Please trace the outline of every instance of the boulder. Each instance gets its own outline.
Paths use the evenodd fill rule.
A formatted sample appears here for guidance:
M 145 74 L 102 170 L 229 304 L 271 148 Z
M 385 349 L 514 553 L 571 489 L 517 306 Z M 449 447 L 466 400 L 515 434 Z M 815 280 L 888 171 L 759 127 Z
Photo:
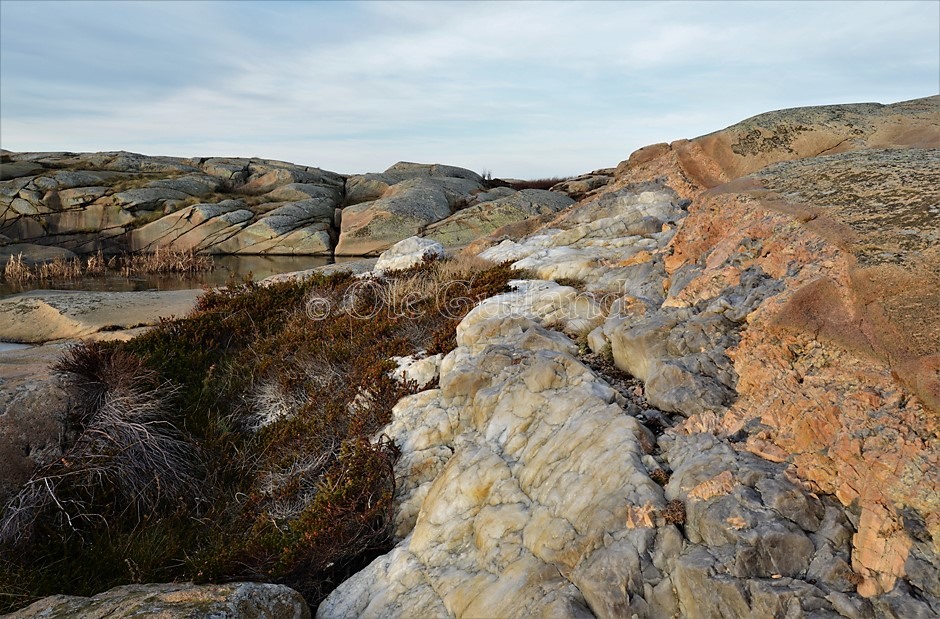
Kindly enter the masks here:
M 381 199 L 348 207 L 343 210 L 342 222 L 338 244 L 335 251 L 336 255 L 345 256 L 377 254 L 399 241 L 420 233 L 430 224 L 443 219 L 451 214 L 449 203 L 444 191 L 436 184 L 426 179 L 420 178 L 400 182 L 388 189 Z
M 10 243 L 12 244 L 0 245 L 0 267 L 5 267 L 10 258 L 15 256 L 23 259 L 24 263 L 30 266 L 52 261 L 57 259 L 68 260 L 76 257 L 75 253 L 65 248 L 24 243 Z
M 444 246 L 435 241 L 416 237 L 410 237 L 397 243 L 380 255 L 374 269 L 379 272 L 401 270 L 407 269 L 422 263 L 428 257 L 443 257 L 445 253 Z
M 564 195 L 543 190 L 526 189 L 492 201 L 479 203 L 461 210 L 442 221 L 429 225 L 423 236 L 442 242 L 445 246 L 460 246 L 491 233 L 503 226 L 535 216 L 559 212 L 573 204 L 574 200 Z
M 120 586 L 90 597 L 58 595 L 45 598 L 7 616 L 11 619 L 82 619 L 127 618 L 144 616 L 171 619 L 180 618 L 211 617 L 215 619 L 310 619 L 310 610 L 299 593 L 283 585 L 252 583 L 232 583 L 216 585 L 196 585 L 189 583 L 137 584 Z

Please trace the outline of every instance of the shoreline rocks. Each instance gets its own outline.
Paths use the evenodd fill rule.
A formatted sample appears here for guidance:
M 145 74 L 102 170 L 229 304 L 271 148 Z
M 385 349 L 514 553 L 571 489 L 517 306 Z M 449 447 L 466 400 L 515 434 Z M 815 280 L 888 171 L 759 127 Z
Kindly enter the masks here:
M 226 254 L 374 256 L 406 237 L 435 233 L 446 246 L 461 245 L 502 225 L 558 210 L 574 202 L 562 193 L 491 188 L 477 173 L 453 166 L 399 162 L 381 173 L 346 176 L 306 166 L 261 159 L 152 157 L 130 153 L 18 153 L 4 151 L 2 158 L 3 179 L 0 183 L 0 234 L 32 260 L 50 260 L 48 246 L 78 253 L 152 252 L 162 248 Z
M 310 610 L 299 593 L 283 585 L 248 583 L 234 583 L 218 585 L 194 585 L 190 583 L 173 584 L 141 584 L 120 586 L 91 597 L 81 597 L 60 595 L 42 599 L 23 609 L 6 616 L 11 619 L 54 618 L 96 619 L 147 616 L 171 619 L 176 618 L 211 617 L 219 619 L 310 619 Z

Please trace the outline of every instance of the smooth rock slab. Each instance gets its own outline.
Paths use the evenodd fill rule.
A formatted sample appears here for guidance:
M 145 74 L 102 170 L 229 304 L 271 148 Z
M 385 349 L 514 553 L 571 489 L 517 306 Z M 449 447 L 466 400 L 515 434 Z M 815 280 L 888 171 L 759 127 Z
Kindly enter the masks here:
M 219 585 L 195 585 L 186 583 L 174 584 L 145 584 L 120 586 L 91 597 L 81 597 L 58 595 L 42 599 L 23 609 L 8 615 L 8 619 L 115 619 L 141 617 L 170 619 L 309 619 L 310 613 L 308 606 L 299 593 L 283 585 L 251 583 L 234 583 Z
M 451 214 L 449 199 L 440 187 L 429 179 L 418 178 L 401 182 L 389 188 L 381 199 L 352 206 L 343 210 L 340 237 L 335 251 L 336 255 L 368 255 L 381 252 L 400 240 L 419 234 L 430 224 L 443 219 Z
M 504 225 L 521 221 L 534 216 L 556 213 L 572 205 L 575 201 L 564 195 L 548 191 L 533 189 L 526 189 L 505 197 L 473 205 L 458 212 L 444 220 L 428 227 L 424 235 L 450 246 L 463 245 L 491 233 Z
M 25 293 L 0 301 L 0 340 L 24 343 L 41 343 L 50 341 L 85 337 L 101 331 L 112 331 L 156 324 L 161 317 L 183 316 L 192 309 L 202 290 L 117 292 L 51 291 L 44 290 Z

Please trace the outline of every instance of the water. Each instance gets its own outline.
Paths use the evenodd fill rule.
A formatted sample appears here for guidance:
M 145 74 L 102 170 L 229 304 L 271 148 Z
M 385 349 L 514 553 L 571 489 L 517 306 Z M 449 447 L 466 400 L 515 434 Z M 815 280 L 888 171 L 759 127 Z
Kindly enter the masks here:
M 0 341 L 0 353 L 9 351 L 22 350 L 27 349 L 32 347 L 26 344 L 22 344 Z
M 136 291 L 157 290 L 162 291 L 200 288 L 204 286 L 222 286 L 233 276 L 241 278 L 251 273 L 255 282 L 275 274 L 309 269 L 331 263 L 333 259 L 326 257 L 302 256 L 228 256 L 214 256 L 215 270 L 193 274 L 154 274 L 125 277 L 114 275 L 67 280 L 37 281 L 15 284 L 0 280 L 0 298 L 27 291 L 40 289 L 96 291 Z

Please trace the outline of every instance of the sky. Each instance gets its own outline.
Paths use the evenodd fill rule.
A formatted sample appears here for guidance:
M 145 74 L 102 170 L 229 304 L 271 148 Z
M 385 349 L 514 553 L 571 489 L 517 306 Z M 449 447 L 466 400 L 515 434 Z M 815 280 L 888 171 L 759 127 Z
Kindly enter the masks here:
M 873 101 L 885 104 L 940 93 L 940 0 L 905 2 L 317 2 L 70 2 L 0 0 L 0 147 L 16 151 L 131 151 L 152 155 L 265 157 L 346 173 L 379 172 L 397 161 L 447 163 L 505 178 L 568 176 L 617 165 L 639 146 L 706 134 L 765 111 L 802 106 Z

